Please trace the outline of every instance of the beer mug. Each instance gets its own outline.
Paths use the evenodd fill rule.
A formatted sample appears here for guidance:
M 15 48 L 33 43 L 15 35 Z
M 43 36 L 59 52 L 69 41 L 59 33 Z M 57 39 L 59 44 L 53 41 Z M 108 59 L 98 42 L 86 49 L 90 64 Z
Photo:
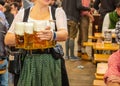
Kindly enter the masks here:
M 45 39 L 44 41 L 41 41 L 39 37 L 38 38 L 37 34 L 40 30 L 44 30 L 45 29 L 47 25 L 46 21 L 36 21 L 38 22 L 34 22 L 34 49 L 40 49 L 45 48 L 46 44 L 46 43 Z
M 51 41 L 43 40 L 39 40 L 41 39 L 37 36 L 37 32 L 41 30 L 46 30 L 44 29 L 48 26 L 52 27 L 50 26 L 50 22 L 45 20 L 46 21 L 38 21 L 34 23 L 34 48 L 36 49 L 40 48 L 38 49 L 43 49 L 52 47 L 53 46 L 53 42 Z M 52 30 L 52 29 L 51 28 L 51 30 Z
M 112 32 L 110 31 L 104 31 L 104 43 L 112 43 Z
M 25 22 L 24 25 L 25 30 L 24 31 L 24 48 L 27 49 L 33 49 L 33 38 L 34 40 L 33 35 L 33 23 L 31 22 Z
M 15 25 L 15 38 L 16 44 L 16 48 L 24 48 L 24 23 L 22 22 L 16 22 Z

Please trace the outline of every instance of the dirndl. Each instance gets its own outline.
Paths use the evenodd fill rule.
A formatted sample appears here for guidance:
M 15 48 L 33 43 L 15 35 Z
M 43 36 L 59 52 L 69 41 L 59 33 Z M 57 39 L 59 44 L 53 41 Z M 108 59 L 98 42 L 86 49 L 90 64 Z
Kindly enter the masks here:
M 61 59 L 55 60 L 52 56 L 51 54 L 35 54 L 29 55 L 30 54 L 26 55 L 23 66 L 17 86 L 62 86 L 62 80 L 61 80 L 62 78 L 61 73 L 62 75 L 61 68 Z

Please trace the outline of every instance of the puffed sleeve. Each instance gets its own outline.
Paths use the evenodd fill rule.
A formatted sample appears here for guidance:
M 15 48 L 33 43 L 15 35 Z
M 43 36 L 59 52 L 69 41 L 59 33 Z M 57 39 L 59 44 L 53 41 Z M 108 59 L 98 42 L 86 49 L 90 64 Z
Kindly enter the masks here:
M 61 8 L 57 8 L 55 13 L 56 21 L 57 30 L 62 29 L 66 29 L 67 31 L 67 18 L 65 13 L 63 9 L 60 7 Z
M 16 16 L 15 17 L 8 31 L 8 32 L 13 33 L 14 33 L 14 28 L 15 22 L 22 21 L 23 21 L 24 11 L 24 9 L 20 9 Z

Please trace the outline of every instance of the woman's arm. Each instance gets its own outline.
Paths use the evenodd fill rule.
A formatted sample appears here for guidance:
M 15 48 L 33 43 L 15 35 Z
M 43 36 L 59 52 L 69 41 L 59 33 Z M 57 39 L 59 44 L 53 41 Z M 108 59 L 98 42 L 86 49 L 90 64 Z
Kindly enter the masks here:
M 20 21 L 24 20 L 23 19 L 24 9 L 21 9 L 15 17 L 10 28 L 7 33 L 5 37 L 5 41 L 4 39 L 6 45 L 13 46 L 15 46 L 15 39 L 14 28 L 15 22 Z
M 5 37 L 5 41 L 4 39 L 6 45 L 13 46 L 15 46 L 15 34 L 14 33 L 10 33 L 8 31 Z
M 62 41 L 66 40 L 68 36 L 67 27 L 67 18 L 65 13 L 62 8 L 57 8 L 55 13 L 56 21 L 57 30 L 56 35 L 56 40 L 58 41 Z

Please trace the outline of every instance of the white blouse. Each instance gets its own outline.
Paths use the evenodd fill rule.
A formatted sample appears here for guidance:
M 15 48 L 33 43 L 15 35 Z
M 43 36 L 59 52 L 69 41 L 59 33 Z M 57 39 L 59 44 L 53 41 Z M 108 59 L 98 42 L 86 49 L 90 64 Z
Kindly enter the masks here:
M 110 20 L 109 17 L 109 13 L 107 13 L 104 18 L 102 29 L 102 36 L 104 36 L 104 32 L 107 31 L 112 31 L 110 32 L 115 33 L 115 29 L 109 29 Z
M 63 9 L 61 8 L 57 8 L 55 12 L 56 22 L 57 30 L 62 29 L 66 29 L 67 31 L 67 18 L 65 13 Z M 13 33 L 14 33 L 14 28 L 15 22 L 23 21 L 24 13 L 24 8 L 20 9 L 18 13 L 15 17 L 9 30 L 8 31 L 8 32 Z M 49 10 L 51 17 L 50 15 L 50 20 L 53 20 L 51 12 L 51 8 L 49 5 Z M 28 17 L 28 22 L 31 21 L 37 21 L 39 20 L 34 20 L 30 17 Z M 41 21 L 41 20 L 40 19 L 40 21 Z

